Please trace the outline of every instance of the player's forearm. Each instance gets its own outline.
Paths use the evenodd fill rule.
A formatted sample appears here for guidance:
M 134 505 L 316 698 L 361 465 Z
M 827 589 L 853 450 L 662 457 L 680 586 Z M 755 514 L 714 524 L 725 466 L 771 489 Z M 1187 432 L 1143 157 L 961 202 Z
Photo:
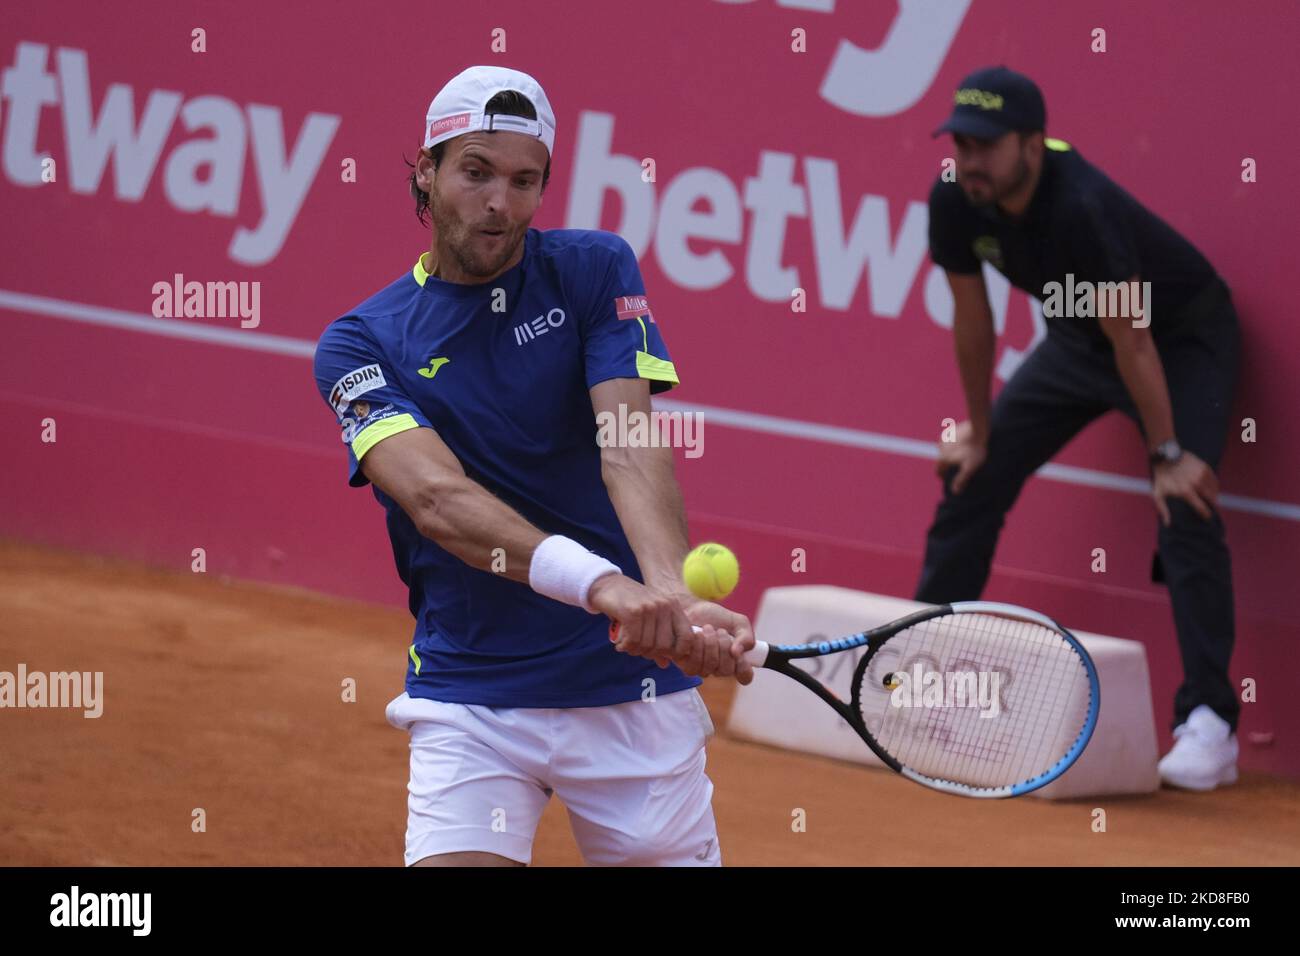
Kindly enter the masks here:
M 682 496 L 674 475 L 672 449 L 666 447 L 602 448 L 602 476 L 618 517 L 638 562 L 646 585 L 669 592 L 684 590 L 681 568 L 689 547 L 689 537 Z
M 1158 351 L 1149 337 L 1143 336 L 1128 347 L 1115 349 L 1117 370 L 1140 416 L 1149 446 L 1153 447 L 1175 437 L 1171 404 L 1164 374 Z
M 477 569 L 499 573 L 512 580 L 528 584 L 530 565 L 534 549 L 548 536 L 476 482 L 465 476 L 454 476 L 446 479 L 433 488 L 419 507 L 417 524 L 421 533 L 464 562 Z
M 990 317 L 979 315 L 963 315 L 959 313 L 954 319 L 954 338 L 956 355 L 974 439 L 981 442 L 987 441 L 989 435 L 991 407 L 990 393 L 996 338 Z

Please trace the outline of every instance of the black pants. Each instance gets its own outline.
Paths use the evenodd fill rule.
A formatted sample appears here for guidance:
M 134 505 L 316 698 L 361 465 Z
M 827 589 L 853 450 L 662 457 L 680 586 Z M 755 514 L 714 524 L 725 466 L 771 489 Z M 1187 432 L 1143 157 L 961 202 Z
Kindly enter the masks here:
M 1142 427 L 1138 412 L 1119 376 L 1110 346 L 1093 347 L 1067 333 L 1049 332 L 998 394 L 993 404 L 987 460 L 957 496 L 951 492 L 951 474 L 944 478 L 944 495 L 927 536 L 924 564 L 914 599 L 935 604 L 978 599 L 987 581 L 1000 530 L 1026 479 L 1092 420 L 1111 409 L 1119 409 Z M 1216 508 L 1206 522 L 1182 499 L 1166 499 L 1172 522 L 1166 529 L 1157 517 L 1158 565 L 1169 590 L 1185 676 L 1174 700 L 1174 725 L 1181 724 L 1196 705 L 1207 704 L 1236 730 L 1240 704 L 1227 672 L 1234 639 L 1233 588 L 1223 523 Z M 1197 299 L 1179 334 L 1157 342 L 1167 382 L 1178 442 L 1217 472 L 1229 427 L 1239 345 L 1238 321 L 1225 285 L 1218 283 Z

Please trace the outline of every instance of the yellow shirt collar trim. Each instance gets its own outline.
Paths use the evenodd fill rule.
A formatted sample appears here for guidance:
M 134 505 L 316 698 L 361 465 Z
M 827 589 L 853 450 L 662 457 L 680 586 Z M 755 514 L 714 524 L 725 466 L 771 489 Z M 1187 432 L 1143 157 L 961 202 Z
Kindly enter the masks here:
M 416 282 L 422 287 L 431 274 L 426 270 L 425 263 L 425 258 L 428 254 L 426 250 L 418 259 L 413 269 L 413 276 Z

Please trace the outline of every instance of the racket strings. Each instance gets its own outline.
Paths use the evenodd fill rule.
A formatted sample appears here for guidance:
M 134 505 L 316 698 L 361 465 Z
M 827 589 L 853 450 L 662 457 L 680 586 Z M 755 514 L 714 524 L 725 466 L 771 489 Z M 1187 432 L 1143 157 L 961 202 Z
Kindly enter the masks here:
M 1088 672 L 1072 647 L 1054 630 L 1036 622 L 997 615 L 975 613 L 946 615 L 918 623 L 888 640 L 864 671 L 858 691 L 860 716 L 877 741 L 904 766 L 930 777 L 985 787 L 1005 787 L 1040 775 L 1064 756 L 1084 725 L 1089 699 Z M 883 676 L 892 671 L 898 684 L 897 692 L 883 686 Z
M 985 734 L 1000 734 L 1002 738 L 1000 754 L 1010 782 L 1018 782 L 1042 772 L 1060 757 L 1051 751 L 1066 749 L 1064 726 L 1070 699 L 1067 677 L 1072 673 L 1087 677 L 1075 668 L 1079 663 L 1077 657 L 1054 633 L 1034 625 L 991 617 L 992 625 L 985 628 L 992 646 L 1000 651 L 1011 682 L 1007 689 L 1007 706 L 1012 720 L 985 719 L 983 723 L 996 725 Z M 1007 637 L 1026 639 L 1042 651 L 1027 670 L 1017 658 L 1016 647 Z M 940 768 L 955 773 L 966 773 L 971 767 L 941 763 Z M 1004 759 L 1019 754 L 1020 761 Z M 1019 689 L 1013 686 L 1019 680 Z
M 974 723 L 969 740 L 958 737 L 948 751 L 947 758 L 935 755 L 939 770 L 954 776 L 967 775 L 971 768 L 957 758 L 964 756 L 985 765 L 995 761 L 1010 767 L 1012 776 L 1021 779 L 1035 775 L 1027 772 L 1027 768 L 1044 764 L 1047 751 L 1053 742 L 1047 733 L 1040 734 L 1037 741 L 1026 736 L 1027 727 L 1052 728 L 1059 726 L 1065 706 L 1063 697 L 1049 692 L 1061 686 L 1062 665 L 1068 662 L 1065 654 L 1049 655 L 1049 666 L 1034 669 L 1020 705 L 1024 712 L 1024 720 L 995 728 L 996 717 L 979 717 L 979 723 Z M 1021 630 L 1040 626 L 1005 618 L 984 616 L 967 623 L 982 635 L 983 661 L 972 662 L 986 673 L 998 675 L 996 713 L 1000 715 L 1007 696 L 1002 690 L 1005 681 L 1007 693 L 1015 681 L 1026 676 L 1017 673 L 1014 638 L 1026 637 L 1032 642 L 1034 638 Z M 944 638 L 956 641 L 961 636 L 950 631 Z M 983 713 L 995 713 L 992 707 Z
M 947 755 L 933 754 L 938 773 L 958 778 L 974 775 L 998 762 L 1011 779 L 1003 782 L 1017 782 L 1042 771 L 1028 769 L 1050 765 L 1045 756 L 1056 741 L 1067 695 L 1061 694 L 1063 669 L 1070 652 L 1049 654 L 1026 672 L 1017 659 L 1015 640 L 1047 636 L 1054 651 L 1063 647 L 1053 634 L 1041 635 L 1030 630 L 1038 626 L 996 617 L 987 617 L 976 623 L 976 629 L 983 633 L 985 656 L 992 661 L 983 665 L 1008 680 L 1004 703 L 1011 712 L 1011 699 L 1016 700 L 1016 719 L 1000 722 L 1001 708 L 994 717 L 979 717 L 980 723 L 969 722 L 978 746 L 962 747 L 960 738 Z M 954 759 L 959 755 L 972 756 L 973 762 Z M 1022 682 L 1020 688 L 1012 688 L 1017 681 Z M 987 747 L 990 740 L 997 746 Z

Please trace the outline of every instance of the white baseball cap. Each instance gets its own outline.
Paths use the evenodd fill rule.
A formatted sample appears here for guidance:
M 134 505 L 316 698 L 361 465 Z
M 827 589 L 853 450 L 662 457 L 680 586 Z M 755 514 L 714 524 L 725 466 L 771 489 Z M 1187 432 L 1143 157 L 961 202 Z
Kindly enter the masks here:
M 447 83 L 431 102 L 426 117 L 424 144 L 426 148 L 448 139 L 476 130 L 504 130 L 539 137 L 551 154 L 555 137 L 555 116 L 543 89 L 534 78 L 523 72 L 496 66 L 473 66 L 463 71 Z M 485 115 L 482 109 L 493 96 L 509 89 L 523 95 L 532 103 L 537 113 L 537 120 L 501 114 Z

